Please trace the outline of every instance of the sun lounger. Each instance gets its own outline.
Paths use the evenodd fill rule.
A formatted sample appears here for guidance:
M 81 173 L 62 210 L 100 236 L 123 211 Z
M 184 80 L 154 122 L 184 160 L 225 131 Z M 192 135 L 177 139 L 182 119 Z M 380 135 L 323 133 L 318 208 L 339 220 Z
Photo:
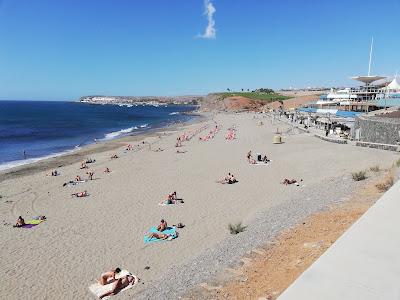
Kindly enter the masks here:
M 106 285 L 101 285 L 101 284 L 97 282 L 89 286 L 89 288 L 90 292 L 98 298 L 102 295 L 106 293 L 111 291 L 114 287 L 114 284 L 110 283 Z M 132 275 L 135 279 L 134 284 L 129 285 L 123 289 L 118 293 L 120 293 L 129 289 L 137 285 L 139 281 L 138 277 L 130 273 L 129 271 L 125 270 L 121 270 L 120 274 L 116 274 L 116 279 L 122 278 L 123 277 L 127 275 Z M 108 299 L 113 296 L 108 296 L 103 298 L 101 299 Z

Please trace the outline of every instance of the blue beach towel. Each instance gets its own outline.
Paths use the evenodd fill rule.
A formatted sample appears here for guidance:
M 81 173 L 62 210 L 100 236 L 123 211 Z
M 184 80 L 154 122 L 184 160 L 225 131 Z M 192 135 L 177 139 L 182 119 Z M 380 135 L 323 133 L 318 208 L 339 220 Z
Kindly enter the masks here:
M 168 227 L 167 229 L 162 232 L 162 233 L 166 234 L 170 234 L 172 237 L 174 239 L 178 237 L 178 234 L 176 230 L 176 227 Z M 148 238 L 147 234 L 145 234 L 144 237 L 144 242 L 145 244 L 162 241 L 168 241 L 166 240 L 159 239 L 153 238 Z M 153 233 L 159 232 L 156 227 L 152 227 L 149 232 L 155 232 Z

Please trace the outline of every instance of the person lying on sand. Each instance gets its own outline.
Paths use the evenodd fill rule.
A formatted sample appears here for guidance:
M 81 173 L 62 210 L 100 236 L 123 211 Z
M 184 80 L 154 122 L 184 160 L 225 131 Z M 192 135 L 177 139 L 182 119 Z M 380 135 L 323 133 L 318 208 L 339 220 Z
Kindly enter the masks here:
M 47 219 L 46 216 L 42 215 L 38 215 L 40 216 L 36 216 L 31 219 L 35 220 L 39 220 L 44 221 Z
M 176 153 L 181 154 L 188 152 L 186 151 L 177 150 Z
M 74 181 L 71 181 L 64 183 L 63 186 L 64 187 L 68 185 L 76 185 L 76 182 Z
M 80 169 L 84 169 L 88 168 L 88 165 L 87 167 L 86 162 L 82 162 L 81 165 Z
M 269 160 L 271 159 L 268 159 L 266 155 L 262 158 L 262 161 L 266 163 L 271 161 Z
M 295 184 L 298 186 L 299 186 L 299 184 L 296 179 L 289 179 L 285 178 L 282 183 L 282 184 L 286 185 Z M 302 182 L 303 180 L 301 179 L 300 181 Z
M 19 216 L 16 223 L 13 227 L 21 227 L 25 225 L 25 221 L 24 220 L 22 217 L 23 216 Z
M 160 232 L 162 232 L 167 229 L 168 226 L 166 221 L 163 219 L 159 222 L 161 223 L 157 226 L 157 230 Z
M 77 175 L 75 179 L 75 181 L 79 182 L 82 181 L 83 181 L 81 177 L 78 175 Z
M 88 194 L 86 190 L 85 191 L 72 194 L 70 195 L 73 196 L 80 197 L 84 197 L 88 196 Z
M 111 155 L 111 159 L 117 159 L 118 157 L 115 153 L 112 157 Z
M 158 149 L 154 150 L 154 152 L 161 152 L 165 150 L 159 147 Z
M 228 184 L 232 184 L 237 182 L 237 180 L 234 176 L 232 173 L 228 179 L 228 183 L 227 181 Z
M 164 240 L 169 239 L 172 237 L 170 234 L 166 234 L 159 232 L 161 233 L 157 232 L 152 232 L 148 234 L 148 238 L 150 239 L 153 238 L 160 239 Z
M 51 173 L 47 173 L 46 176 L 57 176 L 61 174 L 56 170 L 52 171 Z
M 93 158 L 89 158 L 87 159 L 86 159 L 85 163 L 93 163 L 97 160 L 91 159 Z
M 106 272 L 102 274 L 101 275 L 99 282 L 101 285 L 105 285 L 109 283 L 114 282 L 116 280 L 115 276 L 121 272 L 121 269 L 119 268 L 117 268 L 113 271 Z M 108 280 L 112 279 L 111 280 L 111 281 Z
M 109 168 L 107 166 L 106 169 L 105 168 L 104 173 L 110 173 L 111 172 Z
M 130 275 L 126 275 L 125 277 L 120 278 L 114 283 L 113 284 L 115 285 L 113 289 L 113 290 L 110 291 L 105 293 L 104 294 L 99 296 L 100 299 L 105 298 L 103 297 L 114 295 L 128 286 L 131 285 L 135 284 L 135 279 L 134 277 Z

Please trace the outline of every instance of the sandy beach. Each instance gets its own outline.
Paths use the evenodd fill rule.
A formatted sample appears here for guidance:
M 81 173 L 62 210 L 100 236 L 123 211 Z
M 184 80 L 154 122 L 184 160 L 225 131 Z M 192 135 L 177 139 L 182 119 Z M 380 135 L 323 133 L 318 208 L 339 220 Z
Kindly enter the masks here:
M 262 127 L 252 113 L 220 113 L 209 119 L 168 131 L 165 135 L 156 134 L 145 137 L 128 137 L 113 144 L 82 153 L 72 160 L 63 162 L 62 156 L 53 160 L 51 167 L 64 165 L 58 169 L 60 176 L 45 176 L 51 170 L 48 164 L 36 169 L 34 164 L 29 170 L 0 175 L 0 211 L 2 224 L 14 224 L 19 215 L 27 219 L 36 215 L 46 215 L 48 219 L 32 229 L 14 228 L 9 225 L 0 226 L 2 236 L 0 274 L 3 278 L 0 293 L 1 299 L 95 299 L 87 288 L 104 272 L 119 267 L 129 270 L 141 279 L 140 285 L 113 297 L 117 299 L 174 299 L 236 260 L 252 248 L 265 244 L 283 230 L 346 196 L 361 183 L 353 182 L 351 172 L 367 169 L 375 165 L 388 168 L 399 157 L 399 153 L 325 142 L 304 133 L 291 133 L 286 125 L 274 123 L 265 118 Z M 171 225 L 181 222 L 184 226 L 175 240 L 144 244 L 143 236 L 153 226 L 157 225 L 162 217 Z M 265 165 L 251 165 L 245 160 L 248 150 L 266 155 L 273 161 Z M 176 149 L 175 144 L 177 136 L 183 132 L 193 131 L 207 124 L 208 128 Z M 94 179 L 71 187 L 62 185 L 78 175 L 86 178 L 88 170 L 94 171 Z M 185 203 L 165 206 L 157 205 L 175 190 Z M 248 226 L 244 232 L 232 237 L 226 226 L 239 221 Z M 215 123 L 222 128 L 210 141 L 199 141 Z M 239 182 L 231 185 L 215 183 L 229 172 L 233 173 Z M 80 170 L 80 159 L 86 155 L 96 160 L 87 170 Z M 284 144 L 271 144 L 277 128 L 283 132 Z M 304 179 L 300 186 L 279 184 L 285 178 Z M 131 142 L 136 144 L 144 140 L 145 144 L 136 151 L 126 151 L 124 145 Z M 227 129 L 233 126 L 237 129 L 236 139 L 229 141 L 225 139 Z M 85 198 L 75 198 L 70 195 L 87 189 L 89 196 Z M 106 166 L 112 171 L 108 174 L 102 173 Z M 116 153 L 119 159 L 109 159 Z

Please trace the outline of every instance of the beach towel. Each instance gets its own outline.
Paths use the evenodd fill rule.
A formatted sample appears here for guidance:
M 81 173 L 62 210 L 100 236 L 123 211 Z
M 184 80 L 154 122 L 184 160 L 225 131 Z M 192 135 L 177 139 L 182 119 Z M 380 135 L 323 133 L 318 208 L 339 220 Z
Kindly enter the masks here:
M 98 298 L 105 293 L 110 291 L 114 288 L 114 284 L 111 283 L 106 285 L 101 285 L 101 284 L 97 282 L 89 286 L 89 291 L 93 294 Z M 123 289 L 118 293 L 120 293 L 133 287 L 137 285 L 139 281 L 138 277 L 125 270 L 121 270 L 120 274 L 116 274 L 116 279 L 122 278 L 123 277 L 127 275 L 132 275 L 135 279 L 134 284 L 128 286 Z M 108 299 L 112 296 L 108 296 L 103 298 L 101 299 Z
M 36 226 L 44 221 L 45 220 L 27 220 L 29 221 L 25 221 L 25 225 L 21 226 L 21 228 L 31 228 L 35 226 Z
M 170 234 L 172 237 L 172 239 L 174 239 L 178 237 L 178 232 L 176 231 L 176 227 L 168 227 L 167 229 L 162 232 L 162 233 L 166 234 Z M 144 242 L 145 244 L 162 241 L 169 241 L 167 240 L 153 238 L 149 238 L 147 235 L 149 234 L 145 234 L 144 237 Z M 155 233 L 159 232 L 156 227 L 152 227 L 149 232 L 151 233 Z

